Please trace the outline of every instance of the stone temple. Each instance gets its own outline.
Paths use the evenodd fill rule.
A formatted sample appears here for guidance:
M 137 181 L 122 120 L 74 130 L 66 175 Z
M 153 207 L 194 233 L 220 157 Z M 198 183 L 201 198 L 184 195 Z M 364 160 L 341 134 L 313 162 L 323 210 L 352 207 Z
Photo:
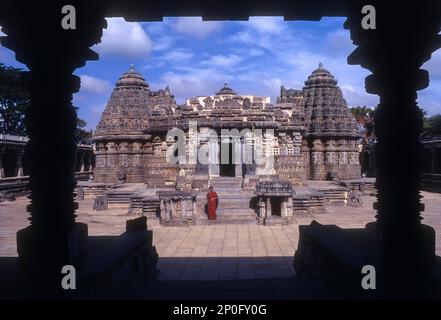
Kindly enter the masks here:
M 295 222 L 294 215 L 326 212 L 325 204 L 359 204 L 361 188 L 359 156 L 360 136 L 356 124 L 333 75 L 320 64 L 307 79 L 302 90 L 286 89 L 283 85 L 276 102 L 272 104 L 269 97 L 237 94 L 227 83 L 214 94 L 189 98 L 181 105 L 177 104 L 169 88 L 153 91 L 146 80 L 132 67 L 119 78 L 103 113 L 93 137 L 96 149 L 93 181 L 82 185 L 81 193 L 87 197 L 96 196 L 96 209 L 120 208 L 152 218 L 159 218 L 161 225 L 191 224 L 207 219 L 205 195 L 209 186 L 213 186 L 220 198 L 218 218 L 232 218 L 267 225 Z M 328 180 L 327 185 L 318 182 Z M 349 195 L 355 192 L 355 198 Z
M 224 87 L 213 95 L 190 98 L 182 105 L 177 104 L 168 87 L 157 91 L 151 90 L 147 81 L 132 67 L 118 80 L 95 131 L 93 139 L 96 145 L 96 163 L 94 174 L 94 182 L 113 183 L 123 180 L 128 183 L 144 183 L 152 187 L 175 187 L 182 183 L 194 188 L 207 186 L 211 180 L 220 177 L 231 177 L 241 181 L 243 186 L 254 186 L 260 179 L 271 177 L 290 182 L 295 186 L 304 185 L 306 180 L 356 179 L 360 177 L 359 150 L 360 135 L 334 76 L 320 64 L 307 79 L 302 90 L 286 89 L 283 85 L 276 102 L 272 104 L 269 97 L 239 95 L 225 83 Z M 167 153 L 177 140 L 167 135 L 173 128 L 182 130 L 185 135 L 185 161 L 170 163 Z M 205 144 L 210 161 L 189 161 L 191 151 L 196 155 Z M 248 153 L 249 161 L 243 159 L 244 150 L 254 150 Z M 262 161 L 254 161 L 254 157 L 260 152 Z M 224 130 L 237 133 L 225 136 Z

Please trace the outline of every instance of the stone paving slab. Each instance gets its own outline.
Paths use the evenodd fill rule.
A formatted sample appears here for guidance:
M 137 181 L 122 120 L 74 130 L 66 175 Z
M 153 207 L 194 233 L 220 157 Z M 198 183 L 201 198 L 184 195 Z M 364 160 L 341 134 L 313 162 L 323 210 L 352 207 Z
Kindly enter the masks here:
M 153 231 L 154 243 L 160 256 L 158 267 L 161 272 L 158 280 L 170 281 L 183 280 L 226 280 L 292 277 L 296 273 L 292 267 L 294 253 L 298 243 L 299 233 L 298 228 L 299 224 L 309 224 L 314 219 L 323 224 L 335 224 L 343 228 L 363 228 L 367 222 L 374 221 L 375 212 L 372 207 L 375 197 L 363 197 L 363 208 L 339 207 L 327 207 L 328 213 L 308 216 L 295 217 L 298 224 L 281 226 L 265 226 L 250 224 L 222 224 L 198 225 L 186 227 L 161 227 L 157 221 L 148 221 L 149 228 Z M 15 233 L 29 224 L 26 208 L 29 201 L 26 197 L 19 197 L 16 201 L 0 203 L 0 257 L 17 257 Z M 119 235 L 125 231 L 125 221 L 135 217 L 126 215 L 127 211 L 119 209 L 96 212 L 92 210 L 93 199 L 80 201 L 77 221 L 88 223 L 89 235 Z M 436 250 L 438 255 L 441 255 L 441 194 L 422 192 L 425 209 L 423 222 L 434 227 L 437 233 Z

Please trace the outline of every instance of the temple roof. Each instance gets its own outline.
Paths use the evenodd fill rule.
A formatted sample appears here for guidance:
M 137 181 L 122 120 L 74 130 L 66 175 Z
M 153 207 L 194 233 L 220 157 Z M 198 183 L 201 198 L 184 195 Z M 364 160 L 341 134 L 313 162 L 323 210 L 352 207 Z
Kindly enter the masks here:
M 144 129 L 148 124 L 148 115 L 145 106 L 148 102 L 150 95 L 149 86 L 141 74 L 135 71 L 132 64 L 130 70 L 126 72 L 119 78 L 103 112 L 94 134 L 94 139 L 102 139 L 105 137 L 113 137 L 117 136 L 124 137 L 131 135 L 137 139 L 142 135 Z
M 359 135 L 355 124 L 355 120 L 347 106 L 347 104 L 340 89 L 337 85 L 337 81 L 329 71 L 325 69 L 320 62 L 318 69 L 314 70 L 305 82 L 304 93 L 304 108 L 306 116 L 306 124 L 307 130 L 306 135 L 323 136 L 335 137 L 340 136 L 348 136 L 355 137 Z
M 135 71 L 133 64 L 130 67 L 129 71 L 125 72 L 119 79 L 116 83 L 116 87 L 139 87 L 148 89 L 149 85 L 146 81 L 142 76 L 141 74 Z
M 334 77 L 327 69 L 323 68 L 323 64 L 319 62 L 319 67 L 313 71 L 306 81 L 305 80 L 305 85 L 324 84 L 335 85 L 338 83 L 337 82 Z
M 219 91 L 214 94 L 218 95 L 236 95 L 236 92 L 229 87 L 228 86 L 227 82 L 225 82 L 224 85 L 224 87 L 219 90 Z

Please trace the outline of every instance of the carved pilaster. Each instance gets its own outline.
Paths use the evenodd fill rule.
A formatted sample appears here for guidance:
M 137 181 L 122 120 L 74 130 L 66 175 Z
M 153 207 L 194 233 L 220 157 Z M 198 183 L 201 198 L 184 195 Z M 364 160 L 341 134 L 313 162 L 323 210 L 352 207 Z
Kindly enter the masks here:
M 86 60 L 97 59 L 97 54 L 88 48 L 100 41 L 102 29 L 106 24 L 104 16 L 96 5 L 75 3 L 77 30 L 64 30 L 61 26 L 61 4 L 47 5 L 40 3 L 31 3 L 17 2 L 2 23 L 3 31 L 7 36 L 1 43 L 15 52 L 17 59 L 28 67 L 24 82 L 30 93 L 31 104 L 27 110 L 25 122 L 30 140 L 28 144 L 30 169 L 31 204 L 27 207 L 30 214 L 31 226 L 18 232 L 17 238 L 21 267 L 26 278 L 26 287 L 40 293 L 40 298 L 44 293 L 52 295 L 63 292 L 60 286 L 60 274 L 62 266 L 72 263 L 72 241 L 77 240 L 73 232 L 77 204 L 73 201 L 74 181 L 74 169 L 76 153 L 75 135 L 76 115 L 72 103 L 72 94 L 80 89 L 80 79 L 72 74 L 76 68 L 84 66 Z M 56 153 L 56 161 L 54 162 L 54 149 Z
M 378 142 L 375 147 L 377 202 L 374 207 L 377 211 L 377 225 L 382 243 L 382 257 L 384 264 L 384 288 L 388 294 L 397 295 L 416 294 L 416 287 L 424 287 L 424 282 L 431 273 L 434 258 L 433 241 L 434 231 L 420 223 L 421 217 L 420 212 L 424 209 L 420 199 L 419 189 L 422 166 L 422 148 L 419 140 L 422 127 L 422 113 L 416 103 L 417 91 L 428 86 L 429 80 L 427 71 L 419 69 L 422 64 L 429 59 L 432 52 L 441 46 L 441 37 L 437 34 L 440 29 L 441 11 L 440 4 L 424 2 L 416 6 L 400 6 L 390 7 L 385 4 L 376 4 L 377 30 L 366 30 L 361 28 L 362 15 L 359 7 L 354 7 L 352 14 L 345 23 L 345 27 L 350 29 L 352 41 L 359 46 L 348 58 L 349 64 L 359 64 L 373 72 L 365 81 L 367 92 L 380 95 L 380 103 L 375 113 L 375 130 Z M 421 21 L 418 28 L 411 24 L 398 22 L 400 21 Z M 390 17 L 400 17 L 398 21 Z

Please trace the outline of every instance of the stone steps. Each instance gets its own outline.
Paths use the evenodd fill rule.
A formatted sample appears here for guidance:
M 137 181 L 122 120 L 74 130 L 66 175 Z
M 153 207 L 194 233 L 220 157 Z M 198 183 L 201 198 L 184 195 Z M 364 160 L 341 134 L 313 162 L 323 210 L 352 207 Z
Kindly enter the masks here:
M 256 224 L 256 217 L 257 216 L 248 214 L 249 215 L 219 215 L 218 213 L 216 221 L 213 221 L 207 220 L 207 224 L 212 224 L 216 223 L 221 224 Z
M 214 189 L 217 192 L 216 190 L 221 190 L 226 189 L 224 190 L 233 189 L 238 189 L 242 190 L 242 178 L 240 177 L 217 177 L 210 179 L 209 183 Z
M 336 206 L 345 206 L 347 203 L 347 189 L 343 187 L 339 187 L 337 188 L 325 188 L 315 189 L 318 191 L 323 194 L 323 198 L 325 203 L 329 205 Z
M 293 196 L 293 214 L 296 215 L 306 214 L 319 213 L 325 213 L 326 211 L 324 207 L 324 199 L 322 194 L 317 193 L 315 194 L 310 194 L 306 195 L 306 194 L 302 195 L 302 194 Z
M 221 208 L 218 208 L 217 213 L 217 215 L 222 216 L 240 216 L 253 215 L 253 213 L 255 217 L 255 213 L 253 209 L 238 208 L 234 208 L 230 209 L 229 208 L 225 209 Z

